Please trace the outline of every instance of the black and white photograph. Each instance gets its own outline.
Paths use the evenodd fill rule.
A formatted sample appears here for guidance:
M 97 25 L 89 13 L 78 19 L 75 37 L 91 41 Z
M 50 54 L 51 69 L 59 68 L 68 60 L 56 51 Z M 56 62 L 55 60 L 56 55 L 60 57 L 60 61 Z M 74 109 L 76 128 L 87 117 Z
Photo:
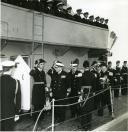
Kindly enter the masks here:
M 53 131 L 128 131 L 128 41 L 128 18 L 127 14 L 128 10 L 128 0 L 1 0 L 0 3 L 0 65 L 0 131 Z

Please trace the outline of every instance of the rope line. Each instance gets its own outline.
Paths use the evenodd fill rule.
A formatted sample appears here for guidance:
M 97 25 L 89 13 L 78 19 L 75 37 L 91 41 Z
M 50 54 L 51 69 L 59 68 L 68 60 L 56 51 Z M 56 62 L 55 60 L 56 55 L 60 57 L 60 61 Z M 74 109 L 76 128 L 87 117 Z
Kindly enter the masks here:
M 66 105 L 54 105 L 56 107 L 64 107 L 65 106 L 65 107 L 74 105 L 87 101 L 85 100 L 87 99 L 83 100 L 79 102 L 74 103 Z M 93 97 L 94 97 L 110 89 L 111 88 L 106 88 L 108 89 L 103 90 L 100 92 L 92 96 L 88 97 L 88 100 L 92 98 Z
M 19 116 L 22 116 L 32 114 L 39 112 L 41 112 L 41 110 L 37 110 L 39 111 L 30 112 L 30 113 L 19 114 Z M 84 99 L 83 101 L 74 103 L 73 104 L 65 105 L 54 105 L 58 107 L 59 106 L 70 106 L 78 104 L 85 101 Z M 60 101 L 61 100 L 75 98 L 80 96 L 78 95 L 79 96 L 75 96 L 67 98 L 66 98 L 55 100 L 56 101 Z M 15 118 L 15 116 L 10 116 L 12 117 L 5 118 L 0 120 L 0 122 L 5 120 L 9 120 L 10 119 Z M 103 92 L 103 90 L 98 90 L 101 91 L 95 94 L 96 95 L 90 96 L 92 97 L 96 96 L 102 93 Z M 125 88 L 111 88 L 112 89 L 128 89 L 128 87 L 123 87 Z M 105 91 L 109 89 L 109 88 L 104 90 L 104 91 Z M 90 98 L 91 97 L 89 97 L 89 98 Z
M 102 109 L 100 108 L 97 109 L 87 113 L 74 118 L 68 119 L 70 120 L 65 120 L 65 121 L 54 124 L 55 127 L 59 126 L 61 124 L 75 120 L 87 115 L 95 112 L 98 110 Z M 111 104 L 106 105 L 108 106 L 101 107 L 104 109 L 111 105 Z M 49 127 L 50 129 L 50 126 Z M 51 125 L 51 127 L 52 127 L 52 126 Z

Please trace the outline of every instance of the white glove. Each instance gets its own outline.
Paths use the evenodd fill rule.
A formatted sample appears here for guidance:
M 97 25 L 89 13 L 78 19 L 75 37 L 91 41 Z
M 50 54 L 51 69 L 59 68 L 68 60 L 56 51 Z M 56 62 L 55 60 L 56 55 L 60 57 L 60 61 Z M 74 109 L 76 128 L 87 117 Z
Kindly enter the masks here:
M 68 91 L 67 96 L 69 96 L 69 92 Z
M 19 120 L 19 115 L 15 115 L 14 122 L 15 120 L 15 122 Z
M 51 91 L 50 93 L 50 97 L 54 96 L 53 95 Z
M 45 87 L 45 91 L 48 92 L 49 91 L 48 87 Z

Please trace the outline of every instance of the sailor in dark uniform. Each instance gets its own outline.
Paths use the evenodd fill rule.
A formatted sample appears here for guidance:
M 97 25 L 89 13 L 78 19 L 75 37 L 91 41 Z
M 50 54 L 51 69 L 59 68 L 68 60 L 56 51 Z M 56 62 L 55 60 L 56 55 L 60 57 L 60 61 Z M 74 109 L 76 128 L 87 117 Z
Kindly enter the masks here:
M 75 61 L 71 62 L 70 67 L 71 65 L 71 70 L 68 75 L 70 80 L 70 85 L 71 91 L 69 95 L 69 97 L 75 97 L 75 98 L 70 99 L 70 102 L 71 104 L 77 102 L 78 101 L 78 97 L 76 97 L 74 96 L 78 96 L 81 90 L 81 80 L 82 74 L 78 69 L 79 62 L 76 61 L 78 60 L 73 60 Z M 78 106 L 77 105 L 73 105 L 72 107 L 71 105 L 71 117 L 74 117 L 78 115 Z
M 80 15 L 82 14 L 82 9 L 77 9 L 76 12 L 78 12 L 74 15 L 75 21 L 82 22 L 82 19 Z
M 119 87 L 120 89 L 122 79 L 121 74 L 120 61 L 116 61 L 116 68 L 114 69 L 115 71 L 115 78 L 114 91 L 114 97 L 119 97 Z
M 108 88 L 109 84 L 108 85 L 109 80 L 108 76 L 109 74 L 107 70 L 107 65 L 104 63 L 102 63 L 101 66 L 101 70 L 100 83 L 102 84 L 100 84 L 102 88 L 102 90 L 104 90 Z M 104 111 L 103 111 L 105 106 L 107 105 L 109 111 L 109 115 L 112 115 L 112 109 L 111 102 L 110 93 L 110 89 L 107 90 L 102 93 L 103 96 L 101 113 L 102 115 Z
M 108 69 L 107 67 L 108 73 L 108 77 L 110 85 L 113 89 L 114 85 L 115 73 L 114 69 L 112 67 L 112 62 L 110 60 L 108 63 Z
M 66 13 L 66 18 L 72 20 L 74 20 L 74 18 L 72 14 L 72 7 L 70 5 L 68 8 L 67 6 Z
M 108 29 L 108 21 L 110 20 L 106 19 L 105 18 L 104 24 L 104 28 Z
M 100 27 L 104 28 L 104 18 L 100 18 L 100 25 L 99 23 Z
M 1 99 L 1 117 L 2 121 L 0 121 L 1 125 L 1 129 L 0 130 L 3 131 L 13 131 L 14 129 L 15 122 L 13 121 L 17 121 L 19 117 L 20 116 L 18 116 L 21 109 L 21 94 L 20 83 L 19 81 L 12 78 L 13 72 L 15 67 L 15 63 L 12 61 L 4 61 L 6 62 L 2 62 L 3 69 L 3 73 L 1 77 L 0 76 L 1 85 L 0 89 L 1 97 L 0 95 Z M 10 119 L 5 119 L 9 117 Z M 11 118 L 10 117 L 13 117 Z
M 124 61 L 121 71 L 122 78 L 122 82 L 121 89 L 122 87 L 121 91 L 122 95 L 127 95 L 128 93 L 128 72 L 127 61 Z
M 92 72 L 95 78 L 94 85 L 95 85 L 94 89 L 94 93 L 97 94 L 99 93 L 101 89 L 100 84 L 99 77 L 100 79 L 101 70 L 100 63 L 99 63 L 95 61 L 92 62 L 94 63 L 92 63 L 90 71 Z M 100 94 L 94 97 L 94 101 L 95 109 L 98 109 L 100 108 L 101 100 L 102 99 Z M 100 115 L 100 111 L 98 110 L 98 115 Z
M 90 25 L 94 25 L 94 15 L 90 15 L 92 16 L 89 16 L 89 23 Z
M 57 5 L 57 9 L 55 11 L 55 15 L 60 17 L 65 18 L 66 16 L 66 14 L 63 8 L 64 5 L 63 2 L 59 2 Z
M 88 17 L 89 13 L 87 12 L 85 12 L 84 14 L 83 12 L 84 18 L 82 19 L 83 23 L 88 24 Z
M 47 0 L 47 5 L 45 9 L 45 13 L 51 14 L 54 15 L 53 2 L 53 0 Z
M 100 27 L 99 20 L 100 22 L 100 17 L 98 15 L 95 19 L 94 25 Z
M 69 86 L 68 74 L 64 71 L 63 70 L 64 64 L 63 66 L 62 62 L 58 61 L 57 60 L 55 68 L 56 72 L 53 76 L 55 77 L 53 78 L 52 79 L 51 84 L 52 92 L 52 96 L 55 100 L 55 105 L 62 105 L 66 104 L 66 101 L 62 99 L 66 97 L 67 97 L 67 90 Z M 55 106 L 55 121 L 60 122 L 64 121 L 65 119 L 65 107 L 61 107 L 63 106 L 59 107 Z M 61 99 L 63 100 L 58 101 L 56 100 Z
M 80 113 L 82 117 L 81 118 L 81 127 L 85 130 L 89 130 L 91 129 L 92 115 L 91 111 L 95 110 L 94 109 L 94 100 L 93 98 L 89 99 L 90 96 L 93 96 L 93 92 L 94 84 L 95 77 L 94 76 L 92 72 L 91 74 L 89 67 L 89 63 L 88 61 L 84 61 L 83 65 L 84 69 L 84 73 L 82 75 L 81 89 L 81 93 L 80 100 L 81 102 L 81 99 L 86 101 L 83 101 L 85 102 L 80 103 Z
M 36 67 L 30 71 L 30 75 L 33 77 L 34 81 L 34 83 L 32 93 L 32 104 L 34 108 L 34 111 L 38 111 L 42 109 L 44 107 L 45 103 L 45 97 L 46 81 L 46 76 L 44 70 L 44 66 L 46 62 L 45 60 L 41 59 L 39 59 L 38 62 L 37 67 Z M 37 117 L 39 112 L 35 113 L 34 114 L 34 119 L 35 121 Z

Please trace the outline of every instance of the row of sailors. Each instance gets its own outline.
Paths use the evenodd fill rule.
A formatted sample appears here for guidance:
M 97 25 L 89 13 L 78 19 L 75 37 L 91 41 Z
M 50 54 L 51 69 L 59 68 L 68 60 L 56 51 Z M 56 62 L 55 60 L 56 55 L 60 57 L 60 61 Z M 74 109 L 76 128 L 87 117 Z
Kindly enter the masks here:
M 126 66 L 126 60 L 124 63 L 122 70 L 120 68 L 120 75 L 117 75 L 119 71 L 118 70 L 118 63 L 120 62 L 117 62 L 117 66 L 115 70 L 111 68 L 111 62 L 108 63 L 108 69 L 106 64 L 104 63 L 100 64 L 96 62 L 95 61 L 90 69 L 89 61 L 84 61 L 83 66 L 84 70 L 82 73 L 78 68 L 79 64 L 79 60 L 77 59 L 70 63 L 71 69 L 69 73 L 63 70 L 64 65 L 60 61 L 56 61 L 54 62 L 52 67 L 48 70 L 47 74 L 51 77 L 51 82 L 50 86 L 51 90 L 49 90 L 50 92 L 50 96 L 56 100 L 61 99 L 68 97 L 72 97 L 80 95 L 79 101 L 80 99 L 80 101 L 84 99 L 88 96 L 89 97 L 96 94 L 99 91 L 104 89 L 108 87 L 108 81 L 110 85 L 111 86 L 115 85 L 115 88 L 119 88 L 119 86 L 117 87 L 118 83 L 119 83 L 118 79 L 119 78 L 117 77 L 122 75 L 123 85 L 127 85 L 126 79 L 125 76 L 128 72 L 123 69 L 127 69 Z M 95 103 L 95 108 L 98 109 L 98 114 L 99 116 L 103 116 L 103 108 L 106 104 L 108 106 L 109 114 L 113 115 L 112 114 L 112 108 L 110 104 L 111 104 L 110 91 L 106 91 L 98 96 L 86 102 L 82 107 L 78 108 L 78 105 L 75 105 L 71 106 L 71 116 L 73 117 L 83 114 L 87 114 L 87 116 L 82 117 L 81 120 L 81 126 L 86 130 L 90 129 L 91 127 L 92 114 L 90 113 L 89 112 L 95 109 L 93 107 Z M 31 70 L 30 74 L 34 79 L 35 83 L 33 87 L 32 102 L 35 111 L 40 109 L 44 106 L 45 102 L 45 97 L 46 91 L 48 92 L 46 81 L 46 76 L 44 71 L 43 70 L 46 61 L 42 59 L 40 59 L 35 62 L 36 65 L 35 68 Z M 55 107 L 55 121 L 60 122 L 65 120 L 65 107 Z M 64 105 L 68 102 L 64 100 L 60 100 L 60 101 L 55 102 L 55 105 Z M 78 97 L 70 99 L 68 103 L 75 103 L 78 101 Z M 127 89 L 122 89 L 122 94 L 126 94 L 127 93 Z M 116 97 L 117 93 L 118 89 L 114 90 Z M 38 115 L 34 115 L 34 119 L 36 119 Z M 87 127 L 83 125 L 88 124 Z
M 3 0 L 1 1 L 9 3 L 20 6 L 27 8 L 36 10 L 40 12 L 44 12 L 50 14 L 61 17 L 72 20 L 79 22 L 80 22 L 91 25 L 100 27 L 108 29 L 108 19 L 100 18 L 99 16 L 95 17 L 93 16 L 95 15 L 90 15 L 90 17 L 88 12 L 82 13 L 82 9 L 78 9 L 77 8 L 76 13 L 74 16 L 72 13 L 72 7 L 70 6 L 66 6 L 68 7 L 64 8 L 64 4 L 63 2 L 59 2 L 51 0 L 46 0 L 48 1 L 44 0 L 40 1 L 36 0 L 37 1 L 27 0 L 23 0 L 25 1 L 20 0 L 16 1 L 17 0 Z M 83 14 L 83 18 L 82 19 L 81 14 Z

